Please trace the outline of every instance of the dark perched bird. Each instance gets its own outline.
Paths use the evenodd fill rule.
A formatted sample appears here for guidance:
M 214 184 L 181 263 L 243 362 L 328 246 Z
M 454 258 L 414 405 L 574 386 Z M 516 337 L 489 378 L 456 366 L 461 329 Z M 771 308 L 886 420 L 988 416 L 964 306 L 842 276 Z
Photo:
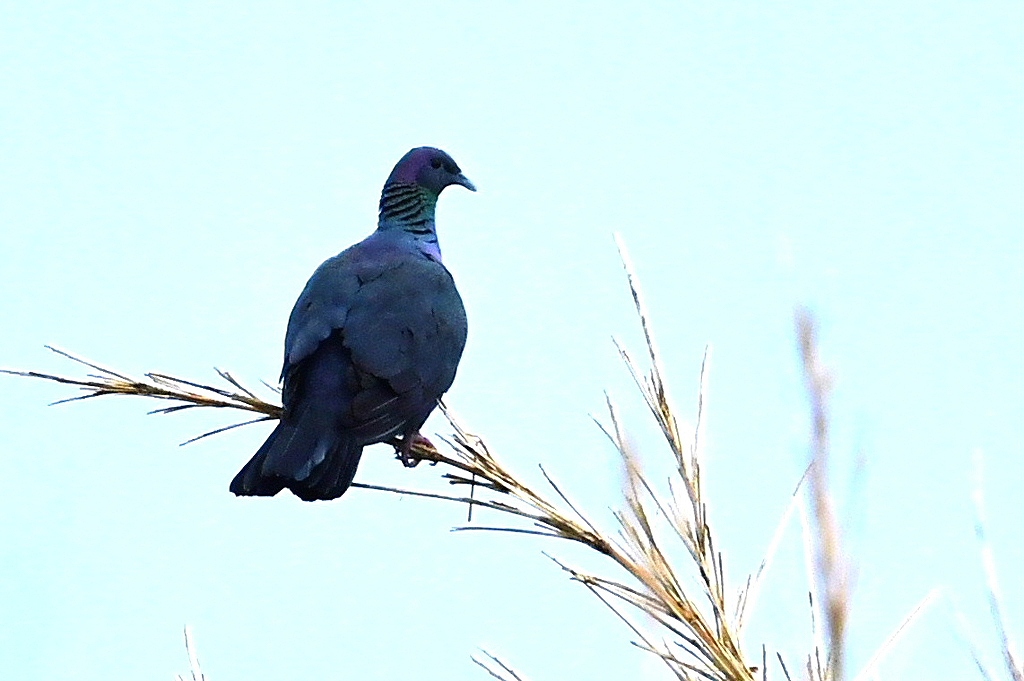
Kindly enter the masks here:
M 231 483 L 230 490 L 237 495 L 273 496 L 286 487 L 305 501 L 335 499 L 351 485 L 364 447 L 400 436 L 403 462 L 413 466 L 408 450 L 440 397 L 451 386 L 466 341 L 467 323 L 464 307 L 452 277 L 442 262 L 435 227 L 435 206 L 442 189 L 455 184 L 476 191 L 448 153 L 423 146 L 410 151 L 397 163 L 382 190 L 377 231 L 324 263 L 314 272 L 291 312 L 286 335 L 283 370 L 283 416 L 271 435 Z

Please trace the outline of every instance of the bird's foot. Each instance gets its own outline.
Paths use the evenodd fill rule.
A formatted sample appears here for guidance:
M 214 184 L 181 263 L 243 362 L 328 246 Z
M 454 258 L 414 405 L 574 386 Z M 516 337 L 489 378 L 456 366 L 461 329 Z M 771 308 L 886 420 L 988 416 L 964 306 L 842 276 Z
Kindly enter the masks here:
M 398 457 L 407 468 L 415 467 L 420 463 L 421 459 L 412 452 L 413 447 L 417 445 L 421 445 L 433 448 L 433 446 L 429 439 L 417 433 L 415 433 L 402 438 L 400 446 L 395 449 Z

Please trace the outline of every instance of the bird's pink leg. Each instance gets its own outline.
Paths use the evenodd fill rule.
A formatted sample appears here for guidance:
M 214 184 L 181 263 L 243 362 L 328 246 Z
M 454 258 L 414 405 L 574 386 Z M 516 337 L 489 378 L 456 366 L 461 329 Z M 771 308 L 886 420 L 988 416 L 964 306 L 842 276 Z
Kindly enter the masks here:
M 412 455 L 412 448 L 418 444 L 433 448 L 431 441 L 417 432 L 402 438 L 400 445 L 396 448 L 396 452 L 406 467 L 415 467 L 420 462 L 420 458 Z

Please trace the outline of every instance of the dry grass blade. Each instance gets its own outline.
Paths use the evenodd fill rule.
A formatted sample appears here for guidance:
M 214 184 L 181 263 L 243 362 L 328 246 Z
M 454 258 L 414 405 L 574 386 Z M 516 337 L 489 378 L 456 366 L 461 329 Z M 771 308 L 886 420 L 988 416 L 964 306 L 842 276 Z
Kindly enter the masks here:
M 876 651 L 860 673 L 855 677 L 855 681 L 867 681 L 872 675 L 876 674 L 877 669 L 885 657 L 909 628 L 918 618 L 936 599 L 942 591 L 936 588 L 927 594 L 911 611 L 881 646 Z
M 189 661 L 190 667 L 191 681 L 208 681 L 208 677 L 202 672 L 194 639 L 190 626 L 186 625 L 184 629 L 185 646 Z M 177 674 L 177 681 L 186 681 L 186 677 Z
M 970 652 L 980 677 L 986 681 L 996 681 L 996 676 L 987 666 L 980 651 L 980 647 L 973 635 L 967 619 L 947 592 L 946 601 L 955 624 L 955 628 L 961 639 Z
M 185 408 L 197 407 L 228 408 L 263 414 L 271 418 L 280 418 L 281 406 L 261 400 L 244 388 L 242 394 L 158 373 L 147 373 L 145 379 L 134 379 L 81 358 L 70 353 L 47 345 L 50 350 L 81 365 L 99 371 L 100 375 L 91 374 L 85 379 L 73 378 L 38 372 L 0 369 L 0 373 L 42 379 L 80 388 L 85 394 L 59 401 L 54 404 L 109 395 L 121 395 L 138 396 L 179 403 L 170 407 L 158 409 L 153 413 L 168 413 Z M 233 385 L 238 385 L 236 381 L 222 374 Z
M 779 662 L 787 681 L 793 681 L 790 675 L 787 667 L 781 654 L 782 653 L 777 653 L 777 657 Z
M 474 657 L 471 658 L 475 663 L 488 672 L 490 676 L 501 681 L 528 681 L 521 675 L 504 662 L 497 657 L 485 650 L 480 651 L 488 658 L 488 662 Z
M 753 609 L 759 596 L 761 584 L 771 565 L 786 528 L 799 504 L 799 496 L 803 483 L 809 473 L 809 467 L 798 482 L 793 492 L 790 502 L 778 524 L 763 558 L 755 574 L 748 578 L 747 583 L 742 589 L 738 598 L 736 618 L 738 630 L 742 630 L 745 615 L 748 609 Z
M 753 669 L 744 662 L 735 628 L 726 607 L 726 593 L 722 555 L 716 551 L 703 497 L 699 452 L 699 435 L 708 352 L 702 365 L 697 424 L 691 445 L 684 443 L 666 383 L 640 288 L 623 243 L 616 237 L 651 365 L 644 371 L 622 344 L 616 343 L 618 350 L 665 439 L 675 461 L 677 473 L 686 495 L 683 504 L 664 502 L 645 475 L 625 433 L 612 400 L 608 399 L 610 426 L 601 428 L 622 456 L 626 472 L 625 509 L 615 514 L 619 525 L 619 539 L 609 541 L 612 557 L 639 583 L 639 589 L 573 571 L 573 578 L 585 583 L 590 589 L 619 598 L 651 616 L 676 642 L 675 648 L 664 654 L 646 640 L 647 647 L 660 656 L 679 678 L 753 679 Z M 670 537 L 680 539 L 693 561 L 692 570 L 704 593 L 696 600 L 683 580 L 684 566 L 674 564 L 660 528 L 667 528 Z
M 210 436 L 214 435 L 236 428 L 273 419 L 270 415 L 233 424 L 212 430 L 197 436 L 191 438 L 181 443 L 181 446 L 187 445 Z M 152 413 L 170 413 L 170 410 L 158 410 L 158 412 L 149 412 Z M 185 408 L 193 405 L 185 405 L 179 408 Z
M 986 583 L 990 612 L 999 637 L 1001 653 L 1008 672 L 1013 681 L 1024 681 L 1024 668 L 1017 654 L 1015 644 L 1009 631 L 1003 611 L 1001 594 L 995 560 L 991 544 L 988 540 L 986 529 L 986 516 L 984 498 L 983 454 L 979 450 L 974 453 L 974 487 L 972 495 L 975 507 L 975 533 L 980 545 L 982 560 L 986 577 Z

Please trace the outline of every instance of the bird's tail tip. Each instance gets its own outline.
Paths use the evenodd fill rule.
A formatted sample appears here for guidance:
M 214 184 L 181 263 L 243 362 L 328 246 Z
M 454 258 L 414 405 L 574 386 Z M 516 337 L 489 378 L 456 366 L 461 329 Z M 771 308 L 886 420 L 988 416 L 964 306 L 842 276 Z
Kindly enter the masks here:
M 273 496 L 280 492 L 286 485 L 286 481 L 279 478 L 262 475 L 260 469 L 263 458 L 258 452 L 242 469 L 233 479 L 229 488 L 230 492 L 237 496 Z
M 237 496 L 274 496 L 287 487 L 303 501 L 325 501 L 339 498 L 350 487 L 361 456 L 362 446 L 350 438 L 306 432 L 301 428 L 296 432 L 290 432 L 288 437 L 280 438 L 283 426 L 280 424 L 252 458 L 239 472 L 231 482 L 229 490 Z M 321 462 L 309 469 L 307 461 L 320 446 L 327 450 Z M 330 437 L 325 447 L 322 437 Z

